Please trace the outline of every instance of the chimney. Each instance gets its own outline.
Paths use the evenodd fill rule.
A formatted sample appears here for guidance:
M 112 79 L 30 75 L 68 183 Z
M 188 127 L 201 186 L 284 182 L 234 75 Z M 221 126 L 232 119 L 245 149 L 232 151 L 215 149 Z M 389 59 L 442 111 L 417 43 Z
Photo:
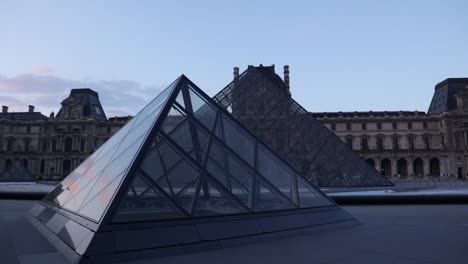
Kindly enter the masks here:
M 238 78 L 239 76 L 239 67 L 235 67 L 233 68 L 234 72 L 233 70 L 234 79 Z
M 8 106 L 2 106 L 2 113 L 8 113 Z
M 290 92 L 290 88 L 289 75 L 289 67 L 290 66 L 286 65 L 284 67 L 284 83 L 287 88 L 288 92 Z
M 29 105 L 29 111 L 30 113 L 34 112 L 34 108 L 36 108 L 32 105 Z

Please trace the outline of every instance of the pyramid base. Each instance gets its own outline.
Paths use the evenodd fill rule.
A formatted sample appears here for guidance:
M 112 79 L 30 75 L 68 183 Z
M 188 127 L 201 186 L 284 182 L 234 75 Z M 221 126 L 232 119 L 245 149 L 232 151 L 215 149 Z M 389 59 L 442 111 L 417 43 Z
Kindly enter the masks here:
M 86 227 L 81 223 L 60 212 L 47 203 L 39 203 L 31 209 L 29 218 L 31 222 L 65 257 L 71 263 L 107 263 L 119 261 L 129 261 L 137 259 L 153 259 L 168 256 L 222 248 L 229 246 L 241 245 L 297 235 L 302 235 L 321 230 L 359 224 L 352 216 L 342 209 L 336 206 L 330 206 L 317 208 L 252 214 L 248 215 L 236 215 L 195 219 L 185 219 L 166 221 L 104 225 L 96 232 Z

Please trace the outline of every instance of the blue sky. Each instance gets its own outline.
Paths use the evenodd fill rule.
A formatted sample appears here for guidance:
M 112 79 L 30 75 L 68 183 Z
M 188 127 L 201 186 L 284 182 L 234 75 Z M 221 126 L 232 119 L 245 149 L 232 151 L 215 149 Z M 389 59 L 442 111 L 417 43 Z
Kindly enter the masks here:
M 13 111 L 24 111 L 28 104 L 34 104 L 45 114 L 58 110 L 61 101 L 71 88 L 87 86 L 98 91 L 108 115 L 134 114 L 163 87 L 183 73 L 212 96 L 232 80 L 232 66 L 239 66 L 242 72 L 248 65 L 275 64 L 281 76 L 283 64 L 290 64 L 292 95 L 310 111 L 427 110 L 435 84 L 449 77 L 468 77 L 468 1 L 219 1 L 40 1 L 0 0 L 0 103 L 9 105 Z

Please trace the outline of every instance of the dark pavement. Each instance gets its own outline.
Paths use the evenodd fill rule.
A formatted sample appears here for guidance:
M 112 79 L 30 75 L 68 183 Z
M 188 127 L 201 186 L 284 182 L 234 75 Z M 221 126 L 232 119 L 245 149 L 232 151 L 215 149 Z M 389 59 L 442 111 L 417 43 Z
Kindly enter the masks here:
M 416 264 L 429 263 L 468 263 L 468 205 L 391 205 L 369 206 L 348 206 L 344 207 L 362 223 L 358 226 L 344 227 L 333 230 L 321 231 L 275 240 L 229 247 L 222 249 L 168 257 L 150 261 L 136 261 L 131 263 L 240 263 L 244 264 L 251 263 L 308 263 L 412 263 Z M 61 263 L 66 261 L 44 237 L 30 224 L 24 216 L 34 201 L 0 200 L 0 263 Z

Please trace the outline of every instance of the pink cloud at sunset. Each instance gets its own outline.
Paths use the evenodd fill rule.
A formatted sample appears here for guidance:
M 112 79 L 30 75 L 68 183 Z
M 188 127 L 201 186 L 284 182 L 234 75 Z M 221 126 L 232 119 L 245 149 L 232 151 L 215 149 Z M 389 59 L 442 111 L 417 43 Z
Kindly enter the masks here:
M 21 112 L 27 111 L 28 105 L 35 105 L 37 110 L 48 116 L 53 110 L 56 114 L 60 108 L 60 104 L 69 94 L 71 89 L 76 88 L 90 88 L 99 93 L 99 98 L 108 117 L 132 115 L 136 114 L 148 101 L 159 93 L 163 87 L 144 86 L 135 81 L 129 80 L 103 80 L 83 81 L 63 78 L 51 75 L 35 74 L 29 73 L 11 77 L 7 77 L 0 75 L 0 104 L 8 106 L 10 111 Z M 41 72 L 48 72 L 45 67 Z
M 39 65 L 30 69 L 27 73 L 34 74 L 45 74 L 50 75 L 55 73 L 55 72 L 50 66 L 46 65 Z

